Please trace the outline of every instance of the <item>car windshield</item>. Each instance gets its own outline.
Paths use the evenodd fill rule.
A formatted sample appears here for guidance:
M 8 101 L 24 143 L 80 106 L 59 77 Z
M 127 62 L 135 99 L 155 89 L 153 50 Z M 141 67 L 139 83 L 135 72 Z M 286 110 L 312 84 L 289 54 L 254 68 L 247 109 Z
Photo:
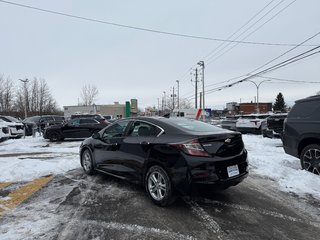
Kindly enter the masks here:
M 182 130 L 192 132 L 218 132 L 225 131 L 220 128 L 204 122 L 196 120 L 179 118 L 168 118 L 166 122 L 171 125 L 176 127 Z
M 14 117 L 8 116 L 5 117 L 12 122 L 22 122 L 20 120 Z

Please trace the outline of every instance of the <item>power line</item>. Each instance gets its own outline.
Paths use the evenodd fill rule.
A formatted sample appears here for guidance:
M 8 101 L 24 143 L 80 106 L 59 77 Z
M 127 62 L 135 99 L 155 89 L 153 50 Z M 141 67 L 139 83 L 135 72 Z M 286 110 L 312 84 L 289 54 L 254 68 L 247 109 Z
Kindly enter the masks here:
M 262 12 L 271 4 L 276 0 L 273 0 L 270 2 L 260 10 L 244 24 L 239 28 L 232 34 L 226 39 L 229 40 L 241 30 L 246 26 L 256 17 Z M 205 59 L 211 55 L 215 52 L 216 52 L 216 50 L 223 46 L 225 44 L 224 42 L 222 43 L 209 53 L 201 59 Z M 234 39 L 234 40 L 238 38 L 238 37 Z
M 298 44 L 284 43 L 274 43 L 263 42 L 241 41 L 231 40 L 216 38 L 208 37 L 195 35 L 191 35 L 173 32 L 164 31 L 147 28 L 140 27 L 129 25 L 122 24 L 113 22 L 100 20 L 86 17 L 79 16 L 61 12 L 45 9 L 22 4 L 8 1 L 0 0 L 1 3 L 3 3 L 34 10 L 52 14 L 63 16 L 76 19 L 103 24 L 124 28 L 135 30 L 148 32 L 179 37 L 194 39 L 213 41 L 224 42 L 239 43 L 243 44 L 256 45 L 279 46 L 295 46 Z M 315 45 L 303 45 L 306 46 L 317 46 Z
M 286 79 L 282 78 L 268 77 L 262 76 L 258 76 L 256 77 L 267 79 L 278 81 L 290 82 L 295 83 L 300 83 L 315 84 L 320 84 L 320 82 L 316 81 L 308 81 L 300 80 Z
M 213 92 L 222 90 L 222 89 L 231 87 L 242 82 L 244 82 L 252 78 L 256 77 L 260 77 L 261 74 L 270 73 L 268 72 L 274 71 L 278 69 L 282 68 L 288 65 L 304 59 L 312 56 L 316 54 L 320 53 L 320 50 L 315 52 L 311 52 L 320 48 L 320 46 L 318 46 L 295 56 L 273 66 L 259 72 L 237 81 L 223 86 L 214 88 L 206 91 L 206 94 L 212 93 Z
M 242 41 L 246 39 L 272 20 L 276 17 L 281 13 L 295 2 L 297 1 L 295 0 L 294 1 L 290 3 L 283 8 L 274 15 L 269 19 L 261 25 L 251 32 L 241 39 L 240 41 Z M 235 44 L 225 51 L 216 57 L 214 58 L 211 57 L 212 60 L 207 63 L 207 65 L 208 65 L 214 62 L 230 51 L 237 46 L 238 46 L 238 43 L 235 43 Z M 256 23 L 258 22 L 267 15 L 274 9 L 282 3 L 284 1 L 282 1 L 279 3 L 269 11 L 256 22 Z M 232 44 L 230 43 L 228 43 L 222 50 L 226 48 L 228 46 Z M 245 33 L 250 29 L 250 28 L 238 36 L 239 37 Z M 253 24 L 252 26 L 254 26 Z M 300 44 L 299 46 L 301 46 Z M 220 50 L 219 52 L 221 52 Z
M 250 74 L 268 65 L 272 62 L 273 62 L 278 59 L 290 52 L 292 51 L 306 42 L 314 38 L 320 34 L 320 32 L 319 32 L 315 34 L 302 42 L 296 46 L 286 51 L 277 57 L 271 60 L 259 67 L 253 70 L 248 74 Z
M 228 41 L 242 29 L 247 26 L 250 22 L 258 16 L 274 2 L 274 0 L 272 0 L 260 10 L 244 24 L 231 35 L 228 37 Z M 249 30 L 264 18 L 271 12 L 279 6 L 285 0 L 282 0 L 274 6 L 261 17 L 247 28 L 241 33 L 236 37 L 232 40 L 236 40 L 245 33 Z M 217 47 L 212 51 L 204 57 L 202 59 L 208 58 L 207 61 L 229 46 L 232 43 L 228 42 L 230 43 L 223 42 Z M 261 28 L 267 23 L 271 21 L 273 19 L 292 4 L 297 0 L 295 0 L 283 8 L 268 20 L 261 25 L 252 32 L 242 39 L 243 40 L 245 39 Z M 212 60 L 214 61 L 210 61 L 206 64 L 209 64 L 221 57 L 228 52 L 238 45 L 239 44 L 235 44 L 235 45 L 215 58 Z M 230 79 L 219 83 L 215 83 L 207 85 L 206 87 L 214 85 L 217 85 L 221 83 L 226 82 L 233 80 L 234 79 Z M 212 57 L 208 57 L 214 53 L 215 53 Z M 244 76 L 240 76 L 239 78 L 243 77 Z M 223 47 L 221 46 L 226 45 Z M 222 48 L 219 50 L 217 49 Z

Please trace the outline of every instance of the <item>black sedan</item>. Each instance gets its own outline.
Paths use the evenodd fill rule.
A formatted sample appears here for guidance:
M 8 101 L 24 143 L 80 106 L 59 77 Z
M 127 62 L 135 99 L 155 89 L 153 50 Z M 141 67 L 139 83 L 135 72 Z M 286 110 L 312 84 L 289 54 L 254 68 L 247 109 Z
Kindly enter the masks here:
M 144 185 L 149 196 L 157 205 L 166 206 L 173 202 L 177 194 L 188 194 L 193 186 L 204 185 L 223 189 L 240 183 L 248 174 L 247 152 L 244 147 L 241 134 L 237 132 L 233 132 L 219 128 L 203 122 L 181 118 L 154 118 L 140 117 L 120 120 L 110 125 L 82 142 L 80 149 L 80 160 L 85 173 L 92 175 L 98 171 Z
M 77 118 L 63 124 L 53 125 L 45 128 L 43 137 L 46 139 L 50 139 L 50 141 L 58 141 L 63 140 L 66 138 L 74 138 L 83 139 L 89 137 L 94 133 L 99 131 L 105 127 L 105 125 L 100 124 L 97 120 L 93 119 L 85 118 Z

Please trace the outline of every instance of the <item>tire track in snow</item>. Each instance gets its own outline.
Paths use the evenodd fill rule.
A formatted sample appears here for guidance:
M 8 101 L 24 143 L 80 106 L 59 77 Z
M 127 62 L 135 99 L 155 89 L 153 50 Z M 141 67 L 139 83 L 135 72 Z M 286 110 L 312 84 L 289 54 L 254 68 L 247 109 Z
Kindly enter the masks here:
M 65 239 L 71 231 L 69 231 L 71 227 L 71 230 L 74 226 L 78 227 L 82 225 L 89 226 L 87 225 L 102 227 L 105 229 L 122 231 L 126 231 L 141 234 L 147 234 L 151 237 L 156 235 L 162 238 L 176 240 L 196 240 L 197 238 L 192 237 L 192 236 L 161 229 L 151 227 L 147 227 L 135 224 L 130 224 L 115 222 L 104 222 L 93 220 L 82 220 L 84 221 L 76 220 L 72 220 L 72 222 L 65 230 L 64 228 L 64 233 L 60 234 L 59 239 Z
M 203 224 L 207 227 L 206 228 L 214 233 L 217 239 L 222 240 L 228 239 L 228 238 L 225 232 L 223 232 L 223 231 L 218 223 L 202 208 L 195 202 L 187 199 L 185 198 L 182 199 L 191 207 L 191 208 L 193 212 L 194 213 L 201 219 L 203 220 Z
M 224 207 L 234 208 L 235 209 L 254 213 L 258 213 L 262 215 L 269 216 L 276 218 L 279 218 L 287 221 L 299 223 L 304 223 L 320 228 L 320 223 L 318 222 L 310 222 L 312 221 L 307 222 L 301 219 L 283 214 L 275 211 L 265 210 L 267 209 L 259 209 L 257 208 L 244 205 L 235 204 L 231 203 L 227 203 L 208 199 L 197 199 L 197 202 L 200 202 L 205 204 L 209 204 L 218 205 Z

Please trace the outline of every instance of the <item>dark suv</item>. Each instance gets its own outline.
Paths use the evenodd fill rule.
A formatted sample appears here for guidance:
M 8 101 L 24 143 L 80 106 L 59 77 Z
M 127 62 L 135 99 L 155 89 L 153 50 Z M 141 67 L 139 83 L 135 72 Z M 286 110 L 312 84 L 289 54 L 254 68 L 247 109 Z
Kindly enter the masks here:
M 45 127 L 49 126 L 63 123 L 65 120 L 66 119 L 62 116 L 56 115 L 44 115 L 40 116 L 35 116 L 27 118 L 23 120 L 23 124 L 25 125 L 26 135 L 26 136 L 30 136 L 32 135 L 34 131 L 39 131 L 43 132 Z
M 276 114 L 269 116 L 265 122 L 263 123 L 264 127 L 261 127 L 263 137 L 276 138 L 280 138 L 282 137 L 283 129 L 283 125 L 284 121 L 287 116 L 287 113 L 276 113 Z
M 292 109 L 289 113 L 284 123 L 283 142 L 283 146 L 286 153 L 296 157 L 300 159 L 302 168 L 307 170 L 320 176 L 320 96 L 312 96 L 307 98 L 296 101 L 296 102 Z

